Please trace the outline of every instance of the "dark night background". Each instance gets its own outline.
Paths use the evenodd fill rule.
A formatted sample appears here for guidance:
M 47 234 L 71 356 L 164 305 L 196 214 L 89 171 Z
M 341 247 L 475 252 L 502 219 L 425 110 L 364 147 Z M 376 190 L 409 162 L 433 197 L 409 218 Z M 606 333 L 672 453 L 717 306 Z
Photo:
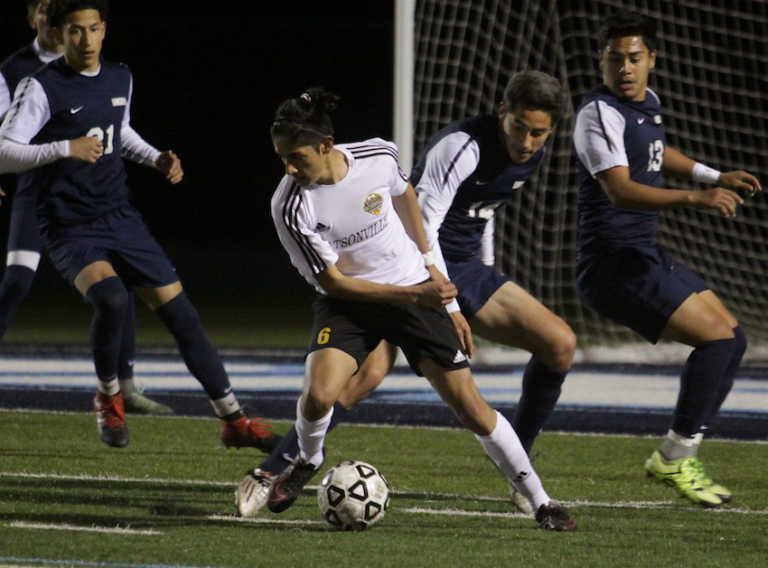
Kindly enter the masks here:
M 268 132 L 274 110 L 283 98 L 299 95 L 306 87 L 320 84 L 337 92 L 344 99 L 335 117 L 338 142 L 392 135 L 393 11 L 392 2 L 244 2 L 206 3 L 112 0 L 104 49 L 105 58 L 129 64 L 135 78 L 131 125 L 158 149 L 174 149 L 181 158 L 185 171 L 184 183 L 172 188 L 151 172 L 131 165 L 128 173 L 138 204 L 156 235 L 165 244 L 174 246 L 257 250 L 279 248 L 269 214 L 269 198 L 281 176 L 281 165 L 272 150 Z M 3 0 L 0 18 L 0 52 L 3 58 L 34 38 L 26 23 L 24 0 Z
M 135 78 L 131 123 L 144 138 L 160 150 L 173 149 L 182 159 L 186 179 L 173 187 L 151 169 L 128 163 L 129 179 L 138 206 L 160 243 L 166 248 L 213 338 L 221 346 L 303 345 L 311 316 L 309 306 L 314 293 L 291 265 L 276 236 L 269 210 L 270 197 L 282 175 L 282 164 L 274 154 L 268 132 L 276 105 L 289 96 L 296 96 L 309 86 L 322 85 L 342 96 L 342 102 L 334 117 L 338 142 L 392 136 L 393 42 L 393 2 L 247 2 L 207 3 L 112 0 L 104 49 L 105 58 L 129 64 Z M 32 290 L 6 338 L 6 343 L 86 343 L 89 309 L 44 260 Z M 0 55 L 2 59 L 33 39 L 23 0 L 0 0 Z M 138 311 L 140 345 L 171 342 L 171 338 L 144 309 Z M 10 208 L 7 199 L 0 211 L 0 251 L 4 254 Z M 68 329 L 55 332 L 56 322 Z

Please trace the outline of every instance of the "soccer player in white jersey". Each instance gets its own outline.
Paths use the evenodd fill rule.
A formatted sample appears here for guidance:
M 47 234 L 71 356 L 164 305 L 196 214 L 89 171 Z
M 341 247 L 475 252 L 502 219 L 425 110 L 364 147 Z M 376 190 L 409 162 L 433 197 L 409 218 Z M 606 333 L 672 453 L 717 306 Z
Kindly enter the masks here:
M 576 525 L 564 508 L 550 500 L 509 422 L 490 407 L 477 390 L 452 319 L 444 308 L 456 296 L 456 288 L 436 269 L 423 228 L 416 193 L 398 166 L 396 146 L 377 138 L 358 143 L 334 145 L 332 124 L 328 113 L 335 109 L 338 97 L 322 89 L 310 89 L 299 97 L 288 99 L 279 106 L 270 132 L 276 152 L 284 162 L 286 172 L 272 198 L 272 212 L 279 237 L 297 271 L 318 291 L 303 392 L 297 403 L 296 430 L 300 453 L 294 465 L 283 472 L 272 484 L 269 509 L 278 513 L 291 505 L 324 461 L 324 441 L 339 394 L 383 339 L 401 347 L 414 372 L 426 377 L 464 425 L 472 431 L 507 480 L 513 481 L 536 507 L 536 518 L 541 528 L 552 530 L 574 530 Z
M 207 392 L 215 414 L 220 418 L 220 437 L 226 446 L 252 446 L 269 452 L 277 441 L 270 425 L 246 416 L 235 395 L 218 352 L 207 336 L 172 264 L 133 205 L 122 156 L 156 169 L 173 185 L 182 181 L 184 174 L 179 157 L 172 151 L 161 152 L 143 140 L 130 124 L 130 106 L 133 90 L 133 77 L 127 66 L 105 60 L 101 52 L 107 30 L 108 0 L 53 0 L 48 11 L 48 22 L 60 33 L 65 55 L 34 72 L 23 80 L 0 130 L 0 171 L 19 173 L 18 192 L 39 192 L 37 213 L 47 254 L 56 268 L 93 308 L 90 340 L 97 380 L 94 408 L 100 440 L 113 447 L 127 447 L 129 439 L 117 369 L 130 287 L 155 312 L 175 339 L 187 367 Z
M 533 355 L 523 373 L 522 392 L 512 424 L 527 454 L 559 399 L 562 384 L 571 365 L 576 343 L 575 335 L 564 321 L 523 289 L 493 267 L 493 217 L 495 209 L 510 199 L 536 170 L 545 154 L 547 141 L 564 110 L 564 99 L 561 86 L 555 78 L 537 71 L 524 71 L 514 75 L 508 83 L 496 114 L 473 117 L 452 123 L 430 138 L 410 178 L 419 196 L 428 242 L 432 248 L 437 266 L 447 273 L 458 289 L 458 301 L 448 305 L 465 344 L 472 348 L 472 338 L 463 315 L 480 336 L 508 345 L 526 349 Z M 355 380 L 346 387 L 335 410 L 332 426 L 353 406 L 379 385 L 391 368 L 394 358 L 391 346 L 381 345 L 355 376 Z M 264 472 L 277 473 L 287 466 L 282 456 L 295 454 L 295 446 L 289 447 L 293 434 L 289 433 L 276 451 L 251 474 L 255 482 L 263 481 Z M 509 489 L 514 506 L 523 512 L 533 513 L 532 505 L 511 483 Z
M 600 34 L 600 62 L 603 84 L 586 95 L 578 112 L 573 135 L 579 170 L 578 288 L 584 302 L 601 314 L 632 329 L 654 344 L 662 337 L 693 347 L 682 373 L 679 396 L 669 432 L 645 464 L 646 474 L 672 487 L 689 500 L 705 507 L 716 507 L 731 500 L 731 492 L 708 476 L 696 455 L 704 433 L 728 394 L 746 347 L 746 338 L 736 319 L 700 276 L 669 254 L 655 241 L 661 209 L 697 206 L 732 218 L 744 201 L 737 191 L 752 193 L 763 190 L 758 179 L 744 171 L 721 172 L 694 161 L 666 143 L 659 96 L 647 86 L 657 55 L 656 22 L 637 13 L 620 12 L 607 19 Z M 718 186 L 700 191 L 669 189 L 664 174 Z
M 0 338 L 2 338 L 18 308 L 29 292 L 40 261 L 42 245 L 36 212 L 37 192 L 29 191 L 14 195 L 13 199 L 5 269 L 0 284 Z M 51 0 L 26 0 L 28 21 L 30 25 L 37 33 L 34 41 L 16 52 L 0 63 L 0 122 L 9 109 L 14 92 L 21 80 L 42 66 L 61 57 L 64 47 L 57 37 L 54 28 L 48 25 L 47 12 Z M 136 387 L 133 378 L 133 361 L 135 353 L 135 323 L 134 302 L 130 301 L 128 306 L 118 368 L 118 377 L 124 397 L 126 411 L 144 414 L 173 414 L 172 408 L 145 397 Z

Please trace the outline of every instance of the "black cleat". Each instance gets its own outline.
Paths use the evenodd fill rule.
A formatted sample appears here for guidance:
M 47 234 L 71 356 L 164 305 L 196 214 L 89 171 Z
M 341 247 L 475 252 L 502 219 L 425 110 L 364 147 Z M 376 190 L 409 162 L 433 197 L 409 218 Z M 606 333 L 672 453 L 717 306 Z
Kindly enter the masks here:
M 284 472 L 280 474 L 274 482 L 267 501 L 267 506 L 270 511 L 274 513 L 281 513 L 290 507 L 300 495 L 303 488 L 314 476 L 319 471 L 320 466 L 316 467 L 299 459 L 293 465 L 288 467 Z
M 576 530 L 576 524 L 575 520 L 571 518 L 568 511 L 564 506 L 551 502 L 549 504 L 541 505 L 536 512 L 535 519 L 541 529 L 552 531 L 565 531 L 570 532 Z

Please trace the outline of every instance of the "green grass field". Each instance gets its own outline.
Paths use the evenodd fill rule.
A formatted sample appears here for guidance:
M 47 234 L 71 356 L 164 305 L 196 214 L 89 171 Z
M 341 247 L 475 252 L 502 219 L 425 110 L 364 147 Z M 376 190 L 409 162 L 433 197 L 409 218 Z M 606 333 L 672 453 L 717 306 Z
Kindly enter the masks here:
M 312 491 L 284 513 L 245 521 L 233 517 L 232 490 L 246 469 L 259 463 L 258 452 L 225 450 L 217 440 L 217 423 L 212 419 L 130 417 L 132 444 L 125 450 L 110 449 L 98 442 L 92 415 L 0 411 L 0 566 L 206 566 L 229 567 L 292 566 L 323 567 L 348 566 L 555 566 L 559 564 L 594 567 L 655 566 L 763 566 L 768 556 L 768 447 L 763 443 L 707 442 L 701 454 L 714 477 L 731 486 L 736 501 L 722 511 L 706 511 L 687 505 L 668 488 L 646 481 L 641 465 L 656 443 L 648 438 L 544 434 L 538 444 L 537 468 L 550 494 L 568 503 L 579 524 L 579 531 L 569 534 L 547 533 L 536 528 L 533 520 L 513 513 L 505 497 L 505 485 L 472 436 L 461 430 L 442 429 L 341 426 L 330 435 L 327 467 L 347 458 L 372 462 L 389 478 L 394 490 L 392 507 L 380 524 L 363 533 L 334 533 L 322 523 Z M 99 528 L 122 530 L 108 533 L 93 532 Z

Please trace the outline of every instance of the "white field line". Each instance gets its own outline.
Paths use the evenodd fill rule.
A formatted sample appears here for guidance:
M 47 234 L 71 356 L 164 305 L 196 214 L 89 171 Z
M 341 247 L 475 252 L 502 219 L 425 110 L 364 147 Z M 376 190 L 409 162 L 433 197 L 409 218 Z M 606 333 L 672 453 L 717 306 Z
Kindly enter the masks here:
M 43 479 L 79 480 L 88 481 L 107 481 L 123 483 L 147 483 L 162 484 L 212 486 L 234 488 L 237 482 L 224 482 L 190 479 L 140 478 L 133 478 L 107 475 L 95 476 L 84 474 L 73 475 L 19 472 L 0 472 L 0 477 L 13 477 Z M 676 501 L 621 501 L 617 502 L 577 500 L 569 501 L 562 500 L 563 505 L 576 508 L 585 507 L 634 509 L 668 509 L 675 505 Z M 489 502 L 507 502 L 510 498 L 499 496 L 489 496 L 448 493 L 426 492 L 410 489 L 392 490 L 393 496 L 408 495 L 428 501 L 434 498 Z M 768 510 L 755 510 L 740 508 L 725 508 L 721 509 L 709 509 L 704 511 L 716 513 L 732 513 L 750 515 L 768 515 Z M 516 514 L 506 513 L 466 512 L 475 515 L 503 516 Z M 444 514 L 452 509 L 425 509 L 425 513 Z M 311 492 L 316 491 L 318 486 L 314 485 L 305 486 L 305 492 Z M 689 507 L 683 510 L 702 511 L 700 507 Z M 400 509 L 410 513 L 415 511 L 406 508 Z
M 67 524 L 34 523 L 19 521 L 15 521 L 7 524 L 14 528 L 52 530 L 59 530 L 85 532 L 107 533 L 112 534 L 135 535 L 160 535 L 164 533 L 153 530 L 143 530 L 115 527 L 82 526 Z

